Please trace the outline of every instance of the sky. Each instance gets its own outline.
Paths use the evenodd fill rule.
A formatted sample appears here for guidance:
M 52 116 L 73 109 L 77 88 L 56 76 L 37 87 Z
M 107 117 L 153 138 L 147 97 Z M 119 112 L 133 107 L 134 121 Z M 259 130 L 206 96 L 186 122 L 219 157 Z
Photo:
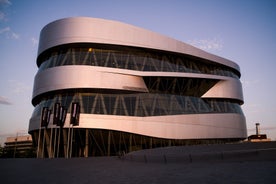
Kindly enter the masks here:
M 255 123 L 260 123 L 261 133 L 267 134 L 272 140 L 276 140 L 276 54 L 276 0 L 153 0 L 64 0 L 0 0 L 0 145 L 7 136 L 14 136 L 28 133 L 28 125 L 33 109 L 31 102 L 34 77 L 37 71 L 36 61 L 39 35 L 42 28 L 47 24 L 55 20 L 67 17 L 84 16 L 114 20 L 130 24 L 156 32 L 195 46 L 208 52 L 236 62 L 241 67 L 241 79 L 243 87 L 244 101 L 243 109 L 247 123 L 248 135 L 255 134 Z

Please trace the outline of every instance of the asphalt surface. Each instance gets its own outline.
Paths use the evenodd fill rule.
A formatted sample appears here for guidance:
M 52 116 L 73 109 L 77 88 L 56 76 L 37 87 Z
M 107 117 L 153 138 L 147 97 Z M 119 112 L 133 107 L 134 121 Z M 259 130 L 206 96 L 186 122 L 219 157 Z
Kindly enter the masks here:
M 135 183 L 139 184 L 152 183 L 246 183 L 276 183 L 276 142 L 266 144 L 251 144 L 213 145 L 209 145 L 178 147 L 174 147 L 146 150 L 134 152 L 127 154 L 122 157 L 98 157 L 62 159 L 37 159 L 31 158 L 27 159 L 0 159 L 0 175 L 1 183 L 39 183 L 43 184 L 56 183 L 113 183 Z

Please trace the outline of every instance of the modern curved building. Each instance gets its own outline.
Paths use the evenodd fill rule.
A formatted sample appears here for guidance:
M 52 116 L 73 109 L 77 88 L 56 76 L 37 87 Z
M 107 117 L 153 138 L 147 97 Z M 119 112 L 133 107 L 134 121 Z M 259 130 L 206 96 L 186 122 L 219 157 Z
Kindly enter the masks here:
M 230 142 L 242 140 L 247 137 L 246 122 L 241 106 L 244 102 L 240 79 L 241 73 L 238 65 L 231 61 L 204 51 L 179 41 L 138 27 L 115 21 L 84 17 L 74 17 L 55 21 L 45 26 L 41 31 L 37 59 L 38 72 L 35 77 L 34 84 L 32 102 L 35 108 L 29 123 L 29 132 L 38 148 L 38 154 L 43 157 L 66 156 L 69 149 L 72 156 L 83 156 L 116 155 L 121 152 L 127 152 L 135 150 L 165 146 L 173 146 L 206 142 Z M 67 110 L 64 125 L 59 128 L 54 121 L 54 109 L 56 103 Z M 71 105 L 76 102 L 80 108 L 78 123 L 73 127 L 70 123 L 72 118 Z M 47 128 L 41 126 L 42 111 L 45 106 L 50 110 L 50 118 Z M 58 142 L 55 137 L 60 137 Z

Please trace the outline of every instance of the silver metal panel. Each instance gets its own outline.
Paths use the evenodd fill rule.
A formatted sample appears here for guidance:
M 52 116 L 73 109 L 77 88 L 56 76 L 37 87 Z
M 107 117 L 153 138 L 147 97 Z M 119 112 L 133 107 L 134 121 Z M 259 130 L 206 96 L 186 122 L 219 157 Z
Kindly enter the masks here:
M 127 75 L 115 73 L 98 71 L 97 67 L 87 66 L 77 66 L 72 65 L 68 66 L 63 66 L 51 68 L 37 74 L 35 78 L 33 90 L 33 98 L 40 94 L 42 94 L 46 92 L 64 89 L 83 88 L 108 89 L 112 89 L 132 91 L 148 92 L 147 88 L 142 78 L 137 76 L 131 75 Z
M 169 51 L 186 54 L 202 58 L 225 65 L 240 71 L 239 66 L 235 63 L 229 60 L 206 52 L 202 50 L 187 44 L 154 32 L 137 27 L 127 24 L 115 21 L 94 18 L 84 17 L 73 17 L 58 20 L 48 24 L 41 31 L 39 44 L 38 55 L 44 51 L 52 47 L 64 44 L 73 43 L 94 43 L 122 45 L 127 46 L 131 46 L 161 50 Z
M 34 86 L 33 91 L 33 98 L 39 95 L 47 92 L 52 91 L 63 89 L 82 88 L 95 88 L 112 89 L 134 91 L 145 92 L 149 92 L 143 80 L 142 76 L 158 76 L 181 77 L 200 78 L 217 79 L 221 81 L 210 89 L 207 93 L 202 96 L 205 98 L 225 98 L 236 99 L 243 102 L 243 98 L 242 87 L 240 81 L 236 79 L 229 77 L 218 76 L 201 74 L 183 73 L 169 72 L 146 72 L 134 71 L 122 69 L 116 69 L 104 67 L 100 67 L 73 65 L 68 66 L 63 66 L 51 68 L 37 74 L 35 78 Z
M 81 114 L 80 117 L 80 125 L 74 128 L 106 129 L 133 133 L 147 136 L 171 139 L 197 139 L 232 138 L 246 138 L 247 136 L 244 116 L 239 114 L 197 114 L 183 115 L 165 116 L 143 117 L 114 116 L 108 115 Z M 39 123 L 39 116 L 30 120 L 29 131 L 31 131 L 39 128 L 38 121 Z M 68 113 L 64 127 L 69 127 L 70 116 Z M 49 127 L 56 127 L 50 121 Z
M 229 80 L 222 80 L 220 81 L 208 91 L 201 97 L 204 98 L 223 98 L 236 99 L 242 102 L 244 101 L 243 98 L 242 86 L 240 80 L 232 78 L 227 79 Z

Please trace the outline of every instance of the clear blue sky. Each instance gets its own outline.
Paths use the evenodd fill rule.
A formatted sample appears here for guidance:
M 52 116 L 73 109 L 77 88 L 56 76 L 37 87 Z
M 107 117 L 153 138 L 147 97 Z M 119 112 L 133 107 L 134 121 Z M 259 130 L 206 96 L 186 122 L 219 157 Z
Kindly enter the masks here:
M 265 133 L 274 140 L 276 139 L 276 54 L 276 0 L 154 0 L 38 0 L 0 0 L 0 139 L 8 135 L 15 135 L 27 132 L 29 120 L 33 109 L 31 103 L 32 89 L 34 77 L 37 71 L 37 67 L 35 63 L 40 30 L 48 23 L 60 18 L 76 16 L 84 16 L 116 20 L 154 31 L 193 45 L 209 52 L 231 60 L 240 65 L 241 70 L 245 104 L 242 106 L 247 120 L 248 134 L 254 134 L 255 123 L 261 123 L 262 133 Z

